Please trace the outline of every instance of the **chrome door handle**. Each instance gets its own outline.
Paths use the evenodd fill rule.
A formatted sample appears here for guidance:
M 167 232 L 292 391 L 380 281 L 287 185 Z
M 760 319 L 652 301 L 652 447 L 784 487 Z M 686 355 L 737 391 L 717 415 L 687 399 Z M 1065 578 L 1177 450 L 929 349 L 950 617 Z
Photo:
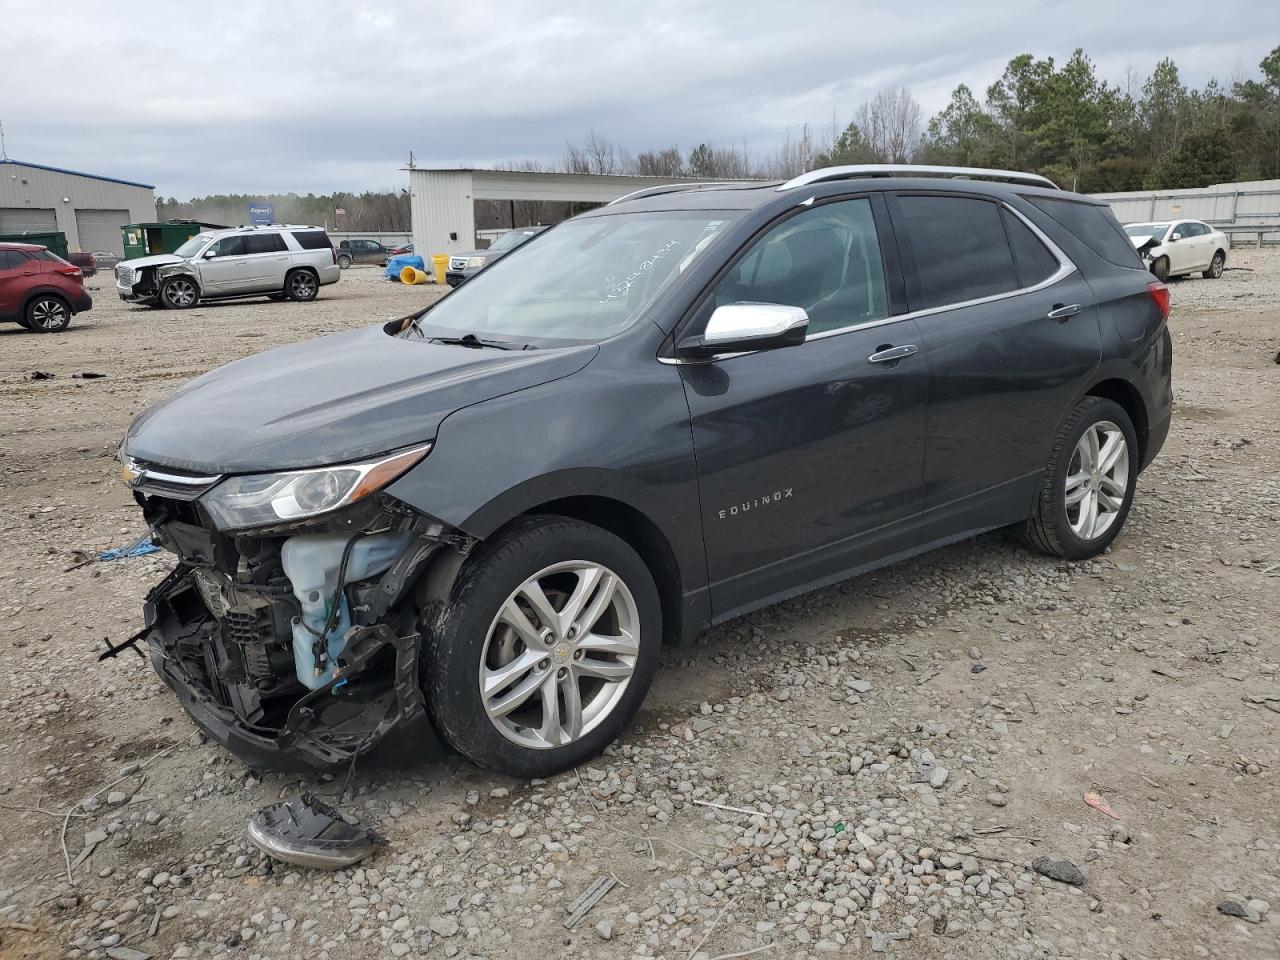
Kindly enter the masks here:
M 868 357 L 868 363 L 887 363 L 899 361 L 916 354 L 919 348 L 915 345 L 907 344 L 906 345 L 886 347 L 879 350 Z
M 1082 310 L 1080 304 L 1071 304 L 1067 305 L 1057 304 L 1048 313 L 1046 318 L 1062 321 L 1064 321 L 1077 314 Z

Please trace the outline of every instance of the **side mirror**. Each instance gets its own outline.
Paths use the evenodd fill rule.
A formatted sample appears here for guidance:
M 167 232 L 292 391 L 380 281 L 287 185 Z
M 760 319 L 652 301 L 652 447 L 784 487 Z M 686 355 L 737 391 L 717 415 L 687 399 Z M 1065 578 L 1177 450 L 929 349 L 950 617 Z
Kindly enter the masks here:
M 1181 232 L 1174 232 L 1169 238 L 1169 242 L 1177 241 L 1183 238 Z
M 211 249 L 206 251 L 203 255 L 203 259 L 212 259 L 217 257 L 219 255 L 215 249 Z
M 711 315 L 702 334 L 686 338 L 677 345 L 678 352 L 699 357 L 709 357 L 721 354 L 765 350 L 798 345 L 804 343 L 807 331 L 808 315 L 802 308 L 768 303 L 739 303 L 720 306 Z

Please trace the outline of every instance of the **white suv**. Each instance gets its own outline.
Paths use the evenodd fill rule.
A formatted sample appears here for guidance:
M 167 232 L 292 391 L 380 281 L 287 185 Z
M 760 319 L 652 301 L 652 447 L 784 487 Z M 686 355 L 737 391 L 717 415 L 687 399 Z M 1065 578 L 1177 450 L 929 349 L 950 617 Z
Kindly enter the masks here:
M 209 231 L 193 236 L 171 254 L 156 255 L 120 262 L 115 271 L 117 291 L 122 300 L 173 309 L 191 308 L 203 300 L 265 295 L 276 300 L 314 301 L 321 286 L 337 282 L 341 275 L 332 243 L 322 227 L 279 225 Z

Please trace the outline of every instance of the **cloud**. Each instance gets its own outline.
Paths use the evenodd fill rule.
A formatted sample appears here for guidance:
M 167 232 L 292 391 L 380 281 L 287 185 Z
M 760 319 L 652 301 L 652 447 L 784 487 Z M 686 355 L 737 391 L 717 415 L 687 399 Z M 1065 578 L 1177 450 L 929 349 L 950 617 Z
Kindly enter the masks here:
M 1280 34 L 1280 5 L 1222 0 L 1207 17 L 1202 3 L 1167 0 L 1158 19 L 1142 6 L 1086 1 L 1074 3 L 918 2 L 914 4 L 736 0 L 653 0 L 645 5 L 482 0 L 456 5 L 271 2 L 85 4 L 57 18 L 34 15 L 29 0 L 0 0 L 0 60 L 10 81 L 0 111 L 12 157 L 155 183 L 163 197 L 232 192 L 324 192 L 398 185 L 410 149 L 420 165 L 485 165 L 506 160 L 555 161 L 590 128 L 634 151 L 707 141 L 744 144 L 761 156 L 803 124 L 844 126 L 860 102 L 888 84 L 908 85 L 931 115 L 960 81 L 981 93 L 1017 52 L 1064 58 L 1081 45 L 1108 79 L 1118 81 L 1128 66 L 1144 77 L 1160 57 L 1172 55 L 1190 84 L 1252 73 Z

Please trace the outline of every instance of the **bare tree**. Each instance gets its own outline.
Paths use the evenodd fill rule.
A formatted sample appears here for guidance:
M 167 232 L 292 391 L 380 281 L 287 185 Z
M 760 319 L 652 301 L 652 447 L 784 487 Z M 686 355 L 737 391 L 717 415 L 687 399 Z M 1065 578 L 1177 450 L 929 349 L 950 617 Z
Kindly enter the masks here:
M 636 161 L 636 172 L 641 175 L 650 176 L 657 176 L 678 177 L 682 175 L 684 166 L 681 153 L 677 145 L 658 151 L 647 151 L 639 154 Z
M 873 150 L 879 157 L 888 162 L 908 162 L 919 147 L 921 135 L 921 111 L 918 103 L 906 88 L 900 86 L 884 89 L 860 107 L 854 122 L 870 143 Z

